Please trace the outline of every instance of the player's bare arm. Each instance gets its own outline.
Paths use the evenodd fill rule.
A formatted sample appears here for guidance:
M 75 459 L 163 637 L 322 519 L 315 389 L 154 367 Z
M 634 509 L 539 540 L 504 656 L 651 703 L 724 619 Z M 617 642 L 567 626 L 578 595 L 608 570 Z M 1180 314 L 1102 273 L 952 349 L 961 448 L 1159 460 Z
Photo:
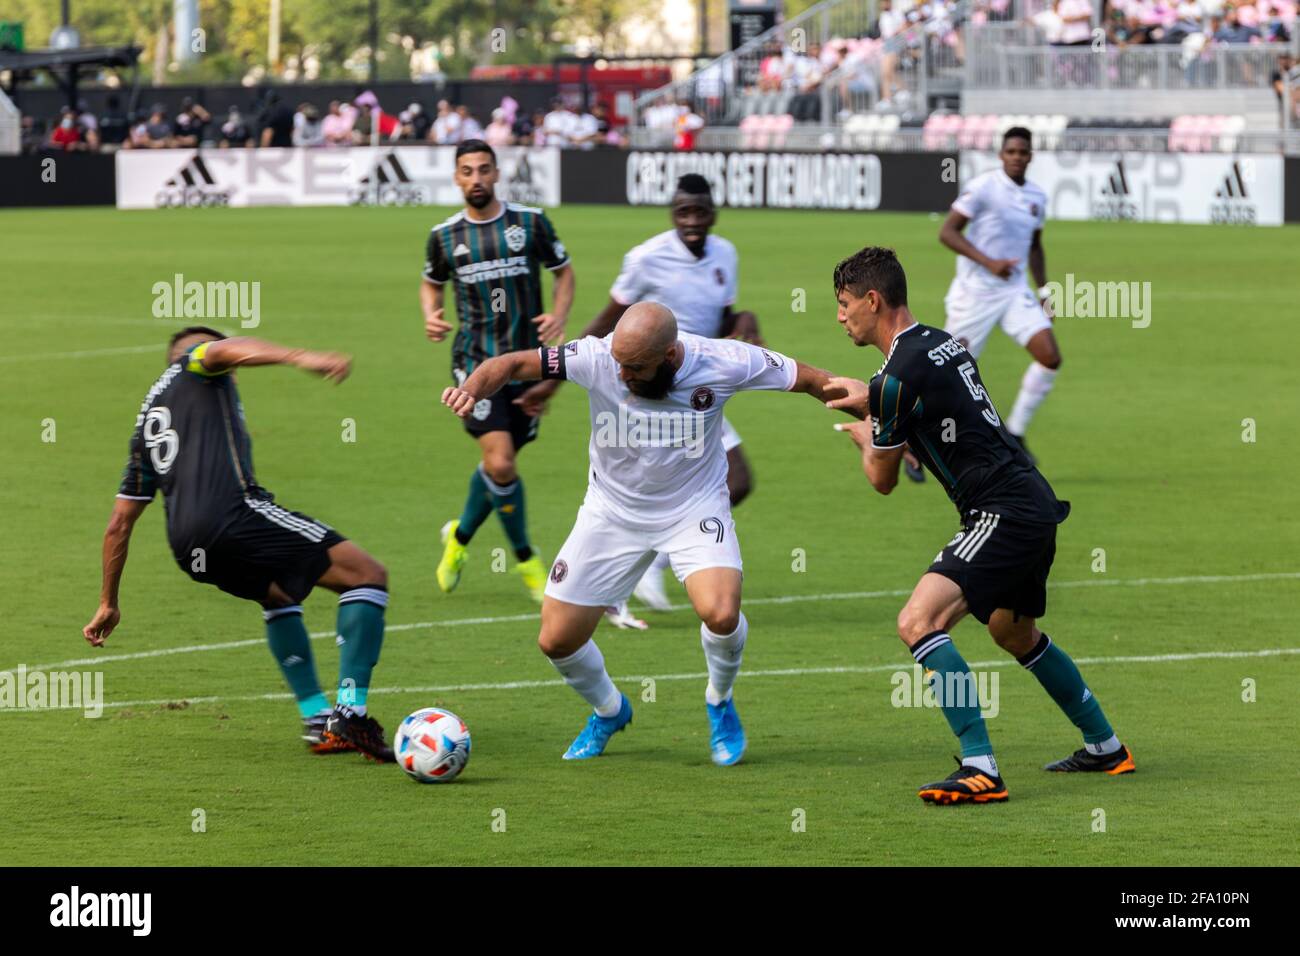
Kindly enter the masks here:
M 102 583 L 99 607 L 88 624 L 83 629 L 84 638 L 94 646 L 102 646 L 120 621 L 119 588 L 128 554 L 129 542 L 134 524 L 150 502 L 117 497 L 104 536 L 102 550 Z
M 538 316 L 530 320 L 537 326 L 538 338 L 545 343 L 549 343 L 563 335 L 568 316 L 573 303 L 576 286 L 576 277 L 572 264 L 567 264 L 554 271 L 555 280 L 553 292 L 553 303 L 551 311 Z
M 1047 283 L 1047 276 L 1045 260 L 1045 252 L 1042 242 L 1042 234 L 1043 230 L 1039 229 L 1034 232 L 1028 257 L 1028 266 L 1036 286 L 1039 291 L 1039 299 L 1049 317 L 1053 317 L 1050 305 L 1050 297 L 1042 292 Z
M 842 410 L 860 420 L 866 418 L 868 406 L 865 396 L 866 385 L 856 380 L 832 375 L 825 370 L 796 361 L 797 373 L 795 382 L 790 391 L 807 393 L 820 401 L 828 407 Z M 863 390 L 863 397 L 859 401 L 850 389 L 850 385 L 861 386 Z
M 563 383 L 558 379 L 549 379 L 538 382 L 522 393 L 514 402 L 521 407 L 526 414 L 535 417 L 544 414 L 549 400 L 558 390 Z M 602 338 L 611 333 L 628 307 L 611 298 L 603 309 L 582 331 L 578 337 L 592 336 Z M 557 277 L 557 299 L 559 290 Z
M 872 443 L 873 433 L 873 423 L 869 417 L 860 422 L 835 424 L 835 429 L 848 434 L 861 451 L 863 470 L 875 490 L 884 495 L 890 494 L 897 485 L 899 468 L 906 446 L 902 445 L 888 449 L 875 448 Z
M 974 261 L 1002 279 L 1008 279 L 1019 260 L 1015 259 L 994 260 L 982 253 L 963 235 L 963 231 L 969 222 L 969 218 L 953 209 L 948 215 L 940 229 L 939 239 L 942 244 L 953 251 Z
M 604 308 L 584 329 L 581 335 L 602 338 L 612 332 L 620 319 L 629 306 L 619 302 L 611 297 Z
M 207 371 L 215 373 L 246 366 L 289 365 L 317 374 L 335 383 L 342 382 L 350 374 L 351 358 L 347 354 L 285 347 L 259 339 L 247 337 L 235 337 L 209 342 L 198 360 Z
M 764 344 L 755 313 L 746 310 L 734 311 L 731 306 L 727 306 L 724 310 L 719 337 L 736 339 L 760 346 Z
M 461 387 L 449 387 L 444 390 L 441 401 L 461 418 L 467 417 L 477 402 L 493 395 L 510 381 L 535 381 L 542 378 L 540 351 L 533 349 L 512 352 L 487 359 L 469 376 Z
M 443 286 L 422 278 L 420 290 L 420 302 L 425 324 L 425 333 L 431 342 L 441 342 L 454 327 L 444 319 L 444 299 Z

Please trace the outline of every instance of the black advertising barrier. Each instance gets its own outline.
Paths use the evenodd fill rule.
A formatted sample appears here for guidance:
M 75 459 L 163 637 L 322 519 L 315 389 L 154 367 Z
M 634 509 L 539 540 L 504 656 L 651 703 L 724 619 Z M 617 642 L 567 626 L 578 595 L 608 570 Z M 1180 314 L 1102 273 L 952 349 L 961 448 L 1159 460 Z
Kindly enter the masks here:
M 562 158 L 561 189 L 563 203 L 602 203 L 667 206 L 678 178 L 687 173 L 700 173 L 710 180 L 718 204 L 731 207 L 941 212 L 957 197 L 957 155 L 953 153 L 807 153 L 772 151 L 625 151 L 596 149 L 591 151 L 566 150 Z
M 1284 213 L 1283 217 L 1285 222 L 1300 222 L 1300 157 L 1286 157 L 1284 165 L 1284 182 L 1283 193 Z
M 53 153 L 33 155 L 0 156 L 0 207 L 114 205 L 116 196 L 115 165 L 113 155 L 78 153 Z

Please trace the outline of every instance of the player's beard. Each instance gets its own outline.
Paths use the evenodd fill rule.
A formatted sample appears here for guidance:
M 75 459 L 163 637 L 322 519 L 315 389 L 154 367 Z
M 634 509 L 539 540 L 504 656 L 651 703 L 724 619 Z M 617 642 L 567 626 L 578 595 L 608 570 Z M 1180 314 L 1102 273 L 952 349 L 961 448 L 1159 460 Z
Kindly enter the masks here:
M 630 392 L 636 396 L 652 400 L 663 400 L 672 388 L 676 371 L 671 362 L 666 360 L 659 365 L 651 379 L 644 381 L 631 380 L 626 383 Z
M 482 209 L 489 205 L 493 198 L 493 194 L 491 190 L 484 189 L 479 191 L 472 191 L 465 195 L 465 201 L 475 209 Z

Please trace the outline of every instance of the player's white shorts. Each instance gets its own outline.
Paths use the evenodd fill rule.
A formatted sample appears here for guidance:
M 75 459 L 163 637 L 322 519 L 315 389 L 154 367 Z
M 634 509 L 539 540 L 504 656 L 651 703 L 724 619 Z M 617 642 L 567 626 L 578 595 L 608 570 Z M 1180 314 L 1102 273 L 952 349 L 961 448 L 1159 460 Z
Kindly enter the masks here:
M 1000 324 L 1004 332 L 1023 347 L 1038 332 L 1052 327 L 1052 323 L 1028 287 L 1011 286 L 1006 290 L 992 290 L 986 287 L 968 287 L 954 279 L 945 298 L 946 325 L 944 330 L 954 337 L 963 340 L 972 356 L 978 357 L 993 327 Z
M 724 451 L 728 452 L 742 443 L 741 437 L 734 427 L 724 416 L 722 426 L 722 434 L 721 438 Z
M 740 549 L 726 494 L 701 499 L 681 521 L 661 531 L 632 529 L 607 506 L 589 497 L 579 510 L 576 522 L 553 564 L 545 593 L 553 598 L 581 606 L 609 606 L 627 599 L 658 553 L 668 554 L 675 575 L 681 582 L 697 570 L 720 567 L 743 570 Z

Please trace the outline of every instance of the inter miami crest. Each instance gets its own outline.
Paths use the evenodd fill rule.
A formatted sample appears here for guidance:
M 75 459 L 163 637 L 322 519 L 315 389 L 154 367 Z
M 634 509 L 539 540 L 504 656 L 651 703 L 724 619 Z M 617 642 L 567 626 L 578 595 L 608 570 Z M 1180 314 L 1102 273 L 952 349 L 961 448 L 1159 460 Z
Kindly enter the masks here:
M 550 577 L 551 581 L 558 584 L 562 582 L 567 577 L 568 571 L 567 563 L 562 559 L 556 561 L 552 569 Z
M 510 251 L 517 253 L 523 249 L 526 243 L 527 237 L 525 229 L 521 226 L 516 224 L 506 228 L 505 233 L 505 237 L 506 243 Z
M 725 285 L 725 276 L 721 268 L 715 268 L 715 277 L 717 284 L 721 285 Z
M 1039 215 L 1039 206 L 1035 203 L 1031 203 L 1029 208 L 1032 216 L 1036 217 Z
M 712 389 L 704 386 L 695 389 L 690 396 L 690 403 L 692 408 L 697 412 L 706 410 L 712 407 L 715 401 L 715 395 Z

